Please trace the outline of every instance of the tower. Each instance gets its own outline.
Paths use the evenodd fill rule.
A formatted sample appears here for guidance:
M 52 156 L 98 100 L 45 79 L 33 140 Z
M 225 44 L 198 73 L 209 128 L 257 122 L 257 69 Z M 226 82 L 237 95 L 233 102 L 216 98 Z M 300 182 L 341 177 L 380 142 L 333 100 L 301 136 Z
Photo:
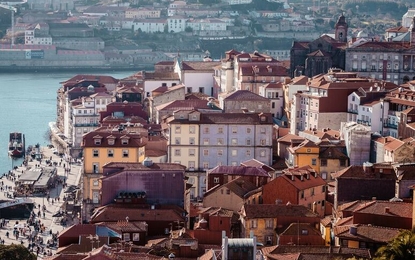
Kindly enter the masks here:
M 415 46 L 415 17 L 414 15 L 411 26 L 410 27 L 410 43 L 411 47 Z
M 346 20 L 343 14 L 342 14 L 335 25 L 335 39 L 340 42 L 347 42 L 347 37 L 348 25 L 346 22 Z

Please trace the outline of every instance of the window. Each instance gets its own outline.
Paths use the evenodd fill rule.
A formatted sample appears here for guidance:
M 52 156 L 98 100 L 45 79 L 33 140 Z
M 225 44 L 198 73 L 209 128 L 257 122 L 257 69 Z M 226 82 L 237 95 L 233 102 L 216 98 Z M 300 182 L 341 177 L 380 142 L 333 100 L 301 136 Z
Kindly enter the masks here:
M 253 220 L 251 220 L 251 225 L 250 225 L 252 229 L 257 228 L 257 220 L 255 219 Z
M 303 199 L 304 197 L 304 191 L 300 191 L 300 198 Z
M 237 156 L 237 150 L 235 149 L 234 148 L 231 152 L 232 157 L 233 156 Z
M 260 153 L 260 157 L 265 157 L 266 155 L 266 151 L 265 150 L 261 150 Z
M 195 156 L 195 149 L 189 149 L 189 156 Z
M 266 219 L 265 222 L 265 227 L 268 229 L 272 229 L 273 227 L 273 219 Z
M 250 150 L 246 150 L 246 156 L 249 156 L 247 157 L 251 156 L 251 151 Z
M 123 233 L 123 240 L 126 241 L 130 241 L 130 233 Z
M 301 232 L 302 235 L 308 235 L 308 230 L 306 229 L 302 229 Z
M 112 139 L 108 139 L 108 145 L 114 145 L 115 143 L 115 139 L 111 138 Z
M 203 155 L 206 156 L 210 155 L 209 154 L 209 150 L 208 149 L 204 149 L 203 151 Z
M 107 152 L 108 157 L 114 157 L 114 150 L 112 149 L 108 149 Z
M 195 132 L 195 126 L 190 126 L 189 128 L 189 132 L 190 134 L 194 134 Z
M 205 134 L 209 134 L 209 127 L 204 127 L 203 130 L 204 135 Z
M 267 133 L 266 132 L 266 128 L 265 127 L 261 127 L 260 129 L 260 133 L 263 134 Z
M 231 141 L 232 146 L 233 145 L 237 145 L 238 143 L 238 142 L 237 138 L 232 138 Z
M 316 165 L 316 161 L 317 161 L 314 157 L 312 160 L 312 165 Z
M 251 145 L 251 139 L 247 139 L 246 141 L 246 145 L 249 146 Z
M 101 139 L 94 139 L 95 146 L 96 145 L 100 145 L 101 143 Z
M 232 133 L 236 134 L 237 132 L 237 127 L 232 127 Z
M 175 143 L 176 145 L 180 145 L 181 141 L 180 137 L 176 137 L 175 139 Z
M 340 161 L 340 166 L 346 166 L 346 160 L 342 159 Z
M 251 133 L 251 128 L 247 128 L 246 131 L 246 133 L 249 133 L 247 134 Z
M 210 139 L 206 138 L 204 139 L 203 140 L 203 144 L 205 145 L 209 145 L 209 140 Z
M 128 139 L 125 138 L 121 139 L 122 146 L 123 145 L 127 145 L 128 143 Z
M 327 172 L 322 172 L 321 174 L 321 178 L 326 180 L 327 178 Z
M 122 157 L 124 158 L 128 158 L 129 156 L 129 150 L 123 150 L 122 152 L 123 156 Z
M 175 132 L 176 134 L 180 134 L 181 132 L 181 126 L 175 126 Z
M 219 183 L 220 180 L 219 177 L 214 177 L 214 180 L 213 180 L 215 184 Z
M 315 192 L 314 193 L 314 188 L 311 188 L 311 196 L 314 196 Z
M 93 186 L 99 186 L 99 181 L 97 180 L 93 180 Z
M 322 188 L 322 189 L 323 194 L 326 190 L 326 186 L 323 185 Z
M 226 189 L 226 194 L 229 195 L 230 195 L 230 190 L 228 189 Z
M 140 234 L 138 233 L 133 233 L 133 241 L 140 241 Z
M 93 157 L 99 157 L 99 151 L 96 149 L 94 149 L 93 152 Z
M 93 173 L 99 173 L 99 163 L 93 163 Z
M 266 140 L 265 139 L 261 139 L 260 141 L 260 145 L 264 145 L 262 146 L 266 145 Z
M 209 163 L 207 162 L 203 162 L 203 169 L 206 169 L 204 170 L 209 169 Z
M 223 127 L 219 127 L 218 129 L 218 133 L 221 134 L 223 134 Z
M 219 145 L 223 145 L 224 143 L 224 142 L 223 138 L 218 138 L 217 141 L 218 146 Z
M 189 138 L 189 143 L 190 145 L 194 145 L 195 143 L 195 139 L 196 138 L 193 137 Z
M 223 154 L 223 150 L 218 150 L 217 153 L 218 156 L 222 156 Z

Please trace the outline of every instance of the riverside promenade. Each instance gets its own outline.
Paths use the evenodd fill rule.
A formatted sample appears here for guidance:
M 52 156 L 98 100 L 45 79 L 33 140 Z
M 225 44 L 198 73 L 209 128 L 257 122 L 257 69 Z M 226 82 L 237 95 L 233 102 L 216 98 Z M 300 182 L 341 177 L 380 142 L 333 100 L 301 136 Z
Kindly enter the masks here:
M 22 244 L 38 255 L 38 259 L 41 259 L 48 254 L 55 254 L 57 246 L 47 247 L 47 241 L 52 241 L 54 237 L 67 227 L 79 223 L 79 217 L 68 214 L 56 218 L 56 213 L 64 212 L 63 206 L 65 202 L 64 197 L 69 194 L 65 192 L 65 186 L 76 186 L 80 188 L 80 182 L 82 171 L 82 163 L 72 163 L 70 164 L 58 155 L 54 153 L 54 149 L 47 147 L 41 147 L 42 162 L 35 160 L 27 162 L 27 166 L 22 165 L 10 171 L 11 174 L 5 175 L 0 179 L 0 182 L 3 192 L 0 192 L 0 200 L 26 199 L 31 200 L 35 205 L 32 212 L 32 220 L 36 222 L 36 226 L 41 227 L 40 232 L 35 232 L 34 228 L 28 222 L 28 218 L 1 220 L 5 224 L 0 226 L 0 242 L 4 242 L 5 245 L 16 244 Z M 19 176 L 28 168 L 40 168 L 48 166 L 45 162 L 48 160 L 56 164 L 58 184 L 48 190 L 48 195 L 30 195 L 21 197 L 17 196 L 13 199 L 6 195 L 11 194 L 16 190 L 16 186 L 15 182 L 19 180 Z M 17 237 L 13 234 L 16 229 L 20 231 L 20 235 Z M 8 192 L 5 192 L 6 184 Z

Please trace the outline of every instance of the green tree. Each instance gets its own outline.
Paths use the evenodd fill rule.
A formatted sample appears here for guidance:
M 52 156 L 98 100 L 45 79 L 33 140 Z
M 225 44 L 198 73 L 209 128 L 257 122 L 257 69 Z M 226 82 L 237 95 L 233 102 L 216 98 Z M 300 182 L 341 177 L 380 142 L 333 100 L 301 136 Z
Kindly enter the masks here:
M 23 260 L 35 260 L 38 258 L 34 254 L 29 252 L 28 249 L 21 245 L 17 245 L 11 244 L 13 245 L 0 245 L 0 259 L 4 259 Z
M 406 230 L 402 231 L 400 234 L 386 245 L 378 249 L 375 255 L 375 259 L 380 260 L 411 260 L 415 258 L 415 229 L 411 230 L 412 231 Z

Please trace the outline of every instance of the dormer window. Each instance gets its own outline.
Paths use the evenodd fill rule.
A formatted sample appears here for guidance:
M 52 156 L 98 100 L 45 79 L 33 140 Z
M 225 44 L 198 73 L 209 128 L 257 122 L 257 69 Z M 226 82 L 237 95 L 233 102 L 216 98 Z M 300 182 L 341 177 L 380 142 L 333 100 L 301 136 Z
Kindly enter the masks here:
M 97 139 L 99 138 L 95 139 L 94 140 L 95 145 L 101 145 L 101 139 Z
M 124 145 L 128 145 L 128 139 L 124 138 L 122 139 L 121 140 L 121 144 Z

